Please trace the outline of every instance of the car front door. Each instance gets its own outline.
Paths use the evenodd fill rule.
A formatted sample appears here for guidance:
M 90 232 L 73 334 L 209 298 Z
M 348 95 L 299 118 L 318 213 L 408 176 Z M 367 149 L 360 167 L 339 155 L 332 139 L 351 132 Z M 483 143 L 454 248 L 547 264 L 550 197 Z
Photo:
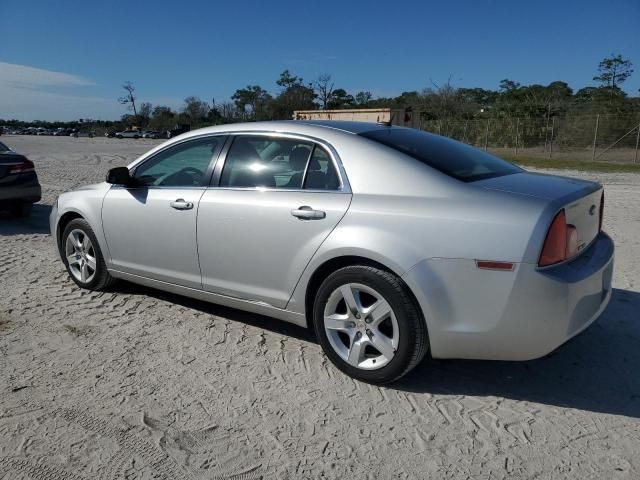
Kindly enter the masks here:
M 336 160 L 325 147 L 312 141 L 286 136 L 237 135 L 225 156 L 224 166 L 216 167 L 214 186 L 206 191 L 200 201 L 197 229 L 200 264 L 204 289 L 219 294 L 265 303 L 280 308 L 285 307 L 304 269 L 317 249 L 345 214 L 351 201 L 351 194 L 340 176 Z
M 196 221 L 199 201 L 210 181 L 214 162 L 222 148 L 225 137 L 211 136 L 192 139 L 173 145 L 151 156 L 132 170 L 133 186 L 113 186 L 105 196 L 102 212 L 103 227 L 111 256 L 111 269 L 193 288 L 202 288 L 201 277 L 198 261 L 196 237 Z

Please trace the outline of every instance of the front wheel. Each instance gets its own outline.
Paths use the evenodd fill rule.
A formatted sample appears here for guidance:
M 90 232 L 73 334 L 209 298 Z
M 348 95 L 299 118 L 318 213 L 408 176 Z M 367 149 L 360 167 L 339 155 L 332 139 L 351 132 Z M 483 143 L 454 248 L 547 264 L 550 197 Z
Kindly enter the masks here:
M 106 267 L 105 261 L 94 233 L 87 221 L 79 218 L 71 221 L 66 227 L 62 235 L 61 250 L 63 261 L 70 276 L 75 283 L 82 288 L 93 290 L 106 290 L 114 281 Z
M 400 378 L 420 362 L 428 350 L 428 336 L 425 322 L 412 296 L 401 279 L 389 272 L 371 266 L 349 266 L 332 273 L 321 285 L 315 298 L 313 316 L 315 332 L 327 356 L 340 370 L 357 379 L 374 384 L 385 384 Z

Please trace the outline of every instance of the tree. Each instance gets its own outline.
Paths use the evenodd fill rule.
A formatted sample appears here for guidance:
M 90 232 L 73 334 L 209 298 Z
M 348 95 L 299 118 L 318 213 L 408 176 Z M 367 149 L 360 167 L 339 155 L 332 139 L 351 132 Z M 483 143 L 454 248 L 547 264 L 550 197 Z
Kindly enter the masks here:
M 358 106 L 367 106 L 372 99 L 372 93 L 368 91 L 359 91 L 355 96 L 355 101 Z
M 148 102 L 143 102 L 140 106 L 138 116 L 141 125 L 145 127 L 148 126 L 152 112 L 152 104 Z
M 302 78 L 290 74 L 289 70 L 284 70 L 276 82 L 282 88 L 280 94 L 271 102 L 273 113 L 273 118 L 282 119 L 291 119 L 294 110 L 307 110 L 316 108 L 314 101 L 316 97 L 312 84 L 305 85 Z
M 224 123 L 228 123 L 236 121 L 237 117 L 237 107 L 231 102 L 224 102 L 215 105 L 215 108 L 220 115 L 221 119 Z
M 182 112 L 189 120 L 191 125 L 196 125 L 206 118 L 209 111 L 209 107 L 208 103 L 203 101 L 197 97 L 191 96 L 185 98 L 183 107 Z
M 232 97 L 236 107 L 241 114 L 247 114 L 257 120 L 262 120 L 268 118 L 268 108 L 269 104 L 272 99 L 271 95 L 261 87 L 257 85 L 249 85 L 245 88 L 236 90 Z
M 121 86 L 128 93 L 124 96 L 117 99 L 121 104 L 126 105 L 129 110 L 133 110 L 135 116 L 137 117 L 138 113 L 137 111 L 135 102 L 136 98 L 133 93 L 135 90 L 135 88 L 131 81 L 127 81 Z
M 317 97 L 320 103 L 320 107 L 324 110 L 326 110 L 328 104 L 331 100 L 333 96 L 334 92 L 334 84 L 331 80 L 332 78 L 330 74 L 321 74 L 318 78 L 314 83 L 314 88 Z
M 593 80 L 600 82 L 602 87 L 609 87 L 614 89 L 619 88 L 619 85 L 625 82 L 631 75 L 634 72 L 631 61 L 623 59 L 621 55 L 613 55 L 605 58 L 599 63 L 598 69 L 599 75 L 593 77 Z
M 289 70 L 287 69 L 280 74 L 280 78 L 275 83 L 285 90 L 292 87 L 302 83 L 302 78 L 295 76 L 290 74 Z
M 327 106 L 331 109 L 341 109 L 353 107 L 355 101 L 353 96 L 349 94 L 343 89 L 339 88 L 334 90 L 330 98 L 329 98 Z
M 504 92 L 508 92 L 513 91 L 519 88 L 520 84 L 514 81 L 508 79 L 504 79 L 500 81 L 499 86 L 500 91 Z
M 173 128 L 176 122 L 175 118 L 176 114 L 170 107 L 166 106 L 156 106 L 153 110 L 149 124 L 149 126 L 155 130 L 159 131 L 164 132 Z

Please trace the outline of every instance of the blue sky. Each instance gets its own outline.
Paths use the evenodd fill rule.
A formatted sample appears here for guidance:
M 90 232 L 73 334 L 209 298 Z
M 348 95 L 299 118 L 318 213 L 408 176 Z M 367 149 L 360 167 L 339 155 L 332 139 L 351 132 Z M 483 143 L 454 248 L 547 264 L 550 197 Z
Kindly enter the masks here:
M 623 88 L 634 96 L 640 87 L 640 0 L 580 1 L 400 1 L 241 1 L 226 2 L 206 1 L 79 1 L 1 0 L 0 5 L 0 118 L 40 119 L 117 118 L 125 111 L 116 101 L 125 79 L 135 83 L 139 100 L 179 107 L 186 96 L 195 95 L 207 101 L 227 101 L 236 89 L 254 83 L 274 92 L 278 75 L 286 68 L 310 82 L 321 73 L 332 73 L 336 85 L 352 93 L 365 89 L 383 97 L 444 82 L 451 76 L 454 86 L 496 88 L 500 79 L 509 78 L 524 84 L 565 80 L 576 90 L 592 83 L 598 62 L 609 53 L 619 53 L 634 62 L 636 72 Z

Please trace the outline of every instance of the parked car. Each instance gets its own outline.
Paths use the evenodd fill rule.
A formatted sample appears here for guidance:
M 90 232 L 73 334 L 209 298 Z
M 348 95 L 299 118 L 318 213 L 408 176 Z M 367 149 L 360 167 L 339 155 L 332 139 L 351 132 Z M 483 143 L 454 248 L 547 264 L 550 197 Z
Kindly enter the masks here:
M 61 128 L 56 130 L 53 133 L 54 136 L 69 136 L 70 134 L 70 130 Z
M 115 134 L 116 138 L 120 139 L 125 138 L 132 138 L 136 139 L 141 138 L 142 133 L 138 130 L 123 130 L 125 131 L 116 132 Z
M 392 382 L 416 366 L 428 351 L 435 358 L 526 360 L 545 355 L 595 322 L 610 300 L 614 245 L 602 229 L 604 198 L 601 184 L 529 172 L 478 149 L 432 134 L 407 128 L 356 122 L 294 121 L 226 125 L 201 129 L 155 147 L 127 167 L 111 168 L 105 182 L 60 195 L 50 215 L 51 230 L 69 274 L 78 286 L 92 290 L 106 289 L 117 278 L 277 318 L 313 328 L 328 358 L 340 369 L 355 378 L 374 383 Z
M 174 128 L 165 132 L 165 138 L 170 139 L 190 131 L 190 125 L 184 124 L 177 124 Z
M 84 137 L 93 138 L 95 135 L 95 131 L 76 131 L 71 134 L 71 136 L 75 138 Z
M 3 143 L 0 143 L 0 209 L 9 211 L 16 216 L 21 217 L 25 217 L 30 215 L 33 203 L 38 202 L 41 198 L 41 189 L 35 169 L 34 164 L 24 156 L 15 152 Z
M 142 132 L 142 138 L 157 139 L 161 138 L 160 137 L 160 132 L 152 130 L 147 130 Z

